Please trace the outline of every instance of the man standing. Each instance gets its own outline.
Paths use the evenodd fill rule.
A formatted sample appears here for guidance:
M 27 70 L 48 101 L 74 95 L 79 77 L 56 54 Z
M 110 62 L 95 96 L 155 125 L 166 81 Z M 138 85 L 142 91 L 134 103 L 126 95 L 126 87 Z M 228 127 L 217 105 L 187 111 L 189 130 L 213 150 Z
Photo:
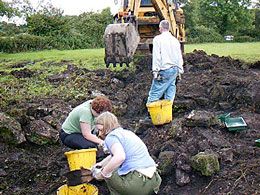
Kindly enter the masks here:
M 164 98 L 173 102 L 176 92 L 176 79 L 178 75 L 184 73 L 183 66 L 183 61 L 181 49 L 179 41 L 168 31 L 170 26 L 168 20 L 162 20 L 159 25 L 159 30 L 161 34 L 156 36 L 153 40 L 153 56 L 152 65 L 153 79 L 148 98 L 147 103 L 151 103 L 152 102 L 157 101 L 164 96 Z

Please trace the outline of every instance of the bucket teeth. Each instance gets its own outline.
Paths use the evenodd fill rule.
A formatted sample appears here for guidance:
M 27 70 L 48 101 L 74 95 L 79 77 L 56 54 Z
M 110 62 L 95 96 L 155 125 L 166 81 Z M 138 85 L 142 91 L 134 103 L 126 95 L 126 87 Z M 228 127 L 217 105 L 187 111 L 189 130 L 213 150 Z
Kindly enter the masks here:
M 113 62 L 109 63 L 106 63 L 106 68 L 110 68 L 109 67 L 111 63 L 113 67 L 115 67 L 119 64 L 120 67 L 123 67 L 124 65 L 125 64 L 128 68 L 129 66 L 129 62 L 121 62 L 119 63 Z
M 118 63 L 122 68 L 124 62 L 128 68 L 129 64 L 132 60 L 140 40 L 140 38 L 136 29 L 134 25 L 130 23 L 121 23 L 119 24 L 111 24 L 107 26 L 105 32 L 104 36 L 105 42 L 105 59 L 106 67 L 108 67 L 111 62 L 115 68 Z

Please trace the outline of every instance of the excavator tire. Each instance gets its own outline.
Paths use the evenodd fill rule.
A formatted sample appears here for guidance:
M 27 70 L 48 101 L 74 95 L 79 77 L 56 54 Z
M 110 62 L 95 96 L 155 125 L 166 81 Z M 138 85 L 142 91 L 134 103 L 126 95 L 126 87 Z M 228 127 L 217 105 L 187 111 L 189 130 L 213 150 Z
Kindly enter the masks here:
M 106 27 L 104 36 L 105 44 L 105 59 L 106 67 L 108 67 L 112 63 L 115 68 L 118 63 L 121 67 L 124 63 L 128 66 L 129 66 L 129 64 L 132 60 L 138 45 L 140 38 L 138 33 L 135 27 L 132 23 L 119 23 L 117 24 L 111 24 Z

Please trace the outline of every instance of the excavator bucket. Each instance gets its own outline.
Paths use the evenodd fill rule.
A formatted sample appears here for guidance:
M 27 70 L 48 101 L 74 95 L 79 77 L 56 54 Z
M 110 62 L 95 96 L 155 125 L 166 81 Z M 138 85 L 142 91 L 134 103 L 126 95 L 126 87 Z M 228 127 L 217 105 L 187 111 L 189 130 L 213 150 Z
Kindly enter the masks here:
M 117 24 L 111 24 L 106 27 L 104 36 L 105 42 L 105 59 L 106 67 L 110 67 L 109 66 L 111 62 L 115 68 L 118 63 L 121 67 L 124 63 L 128 66 L 131 61 L 139 43 L 140 39 L 139 35 L 135 27 L 132 23 L 119 23 Z

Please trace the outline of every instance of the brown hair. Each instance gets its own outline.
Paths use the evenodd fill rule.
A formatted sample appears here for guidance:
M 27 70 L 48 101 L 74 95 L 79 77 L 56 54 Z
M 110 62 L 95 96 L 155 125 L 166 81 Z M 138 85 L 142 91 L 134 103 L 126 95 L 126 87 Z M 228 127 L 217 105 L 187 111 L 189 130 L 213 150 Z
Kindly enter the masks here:
M 99 114 L 103 113 L 101 112 L 110 111 L 111 113 L 112 109 L 112 104 L 111 102 L 107 97 L 103 96 L 96 96 L 98 97 L 94 98 L 91 104 L 92 109 L 98 113 Z
M 116 116 L 110 112 L 105 112 L 101 114 L 96 118 L 96 124 L 104 125 L 103 126 L 103 130 L 102 130 L 104 135 L 106 135 L 112 131 L 114 129 L 120 127 L 120 125 Z

